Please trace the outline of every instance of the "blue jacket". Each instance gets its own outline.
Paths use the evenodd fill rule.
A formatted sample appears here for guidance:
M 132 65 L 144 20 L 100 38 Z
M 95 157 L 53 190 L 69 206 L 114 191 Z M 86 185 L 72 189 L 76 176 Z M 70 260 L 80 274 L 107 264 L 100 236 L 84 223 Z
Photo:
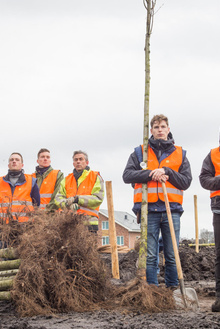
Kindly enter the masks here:
M 32 177 L 32 188 L 30 196 L 31 196 L 32 201 L 33 205 L 38 206 L 40 205 L 40 194 L 39 189 L 37 183 L 37 179 Z M 26 181 L 24 174 L 22 173 L 19 178 L 14 187 L 9 180 L 9 176 L 7 173 L 7 175 L 3 177 L 3 180 L 10 185 L 12 193 L 12 195 L 13 195 L 15 188 L 15 186 L 23 185 Z

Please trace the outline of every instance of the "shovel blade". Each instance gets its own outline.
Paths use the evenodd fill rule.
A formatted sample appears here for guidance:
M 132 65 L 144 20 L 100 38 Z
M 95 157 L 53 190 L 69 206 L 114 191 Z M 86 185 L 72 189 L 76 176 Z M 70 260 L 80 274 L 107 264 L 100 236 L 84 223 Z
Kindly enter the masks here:
M 182 294 L 180 289 L 177 289 L 173 291 L 173 295 L 176 305 L 177 308 L 184 309 L 186 308 L 185 305 L 184 298 L 186 302 L 187 308 L 193 311 L 197 311 L 199 309 L 199 305 L 198 298 L 196 292 L 193 288 L 185 288 L 184 291 L 186 293 Z

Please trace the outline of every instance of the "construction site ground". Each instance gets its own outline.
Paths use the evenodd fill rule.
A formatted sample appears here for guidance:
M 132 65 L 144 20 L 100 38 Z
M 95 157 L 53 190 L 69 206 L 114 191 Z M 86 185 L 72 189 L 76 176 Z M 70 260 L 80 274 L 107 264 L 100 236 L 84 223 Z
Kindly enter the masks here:
M 138 312 L 133 313 L 114 311 L 99 310 L 99 311 L 79 313 L 75 312 L 44 316 L 38 316 L 21 318 L 17 314 L 12 302 L 0 301 L 0 329 L 19 329 L 44 329 L 46 328 L 51 329 L 60 328 L 64 329 L 75 328 L 87 328 L 91 329 L 100 328 L 138 328 L 172 329 L 181 328 L 220 328 L 220 313 L 215 313 L 211 312 L 211 306 L 215 299 L 214 261 L 215 257 L 213 247 L 203 247 L 198 254 L 191 248 L 186 245 L 180 247 L 180 256 L 184 274 L 185 286 L 194 288 L 197 293 L 199 301 L 199 309 L 195 312 L 191 310 L 187 310 L 181 309 L 151 314 Z M 131 280 L 136 274 L 136 266 L 138 255 L 137 251 L 131 250 L 130 252 L 119 254 L 119 259 L 120 279 L 118 283 Z M 163 258 L 160 254 L 160 277 L 161 281 L 160 285 L 164 285 L 163 279 L 164 273 Z M 101 256 L 108 266 L 111 272 L 111 254 L 101 254 Z

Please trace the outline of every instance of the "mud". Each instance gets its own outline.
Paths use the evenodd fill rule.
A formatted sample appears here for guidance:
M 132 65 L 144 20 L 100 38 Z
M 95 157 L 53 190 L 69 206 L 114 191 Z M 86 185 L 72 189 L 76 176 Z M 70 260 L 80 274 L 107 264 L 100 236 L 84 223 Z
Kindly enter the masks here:
M 55 317 L 49 316 L 47 317 L 37 316 L 29 318 L 17 318 L 15 313 L 9 304 L 0 302 L 1 328 L 20 329 L 46 329 L 44 328 L 51 329 L 60 328 L 64 329 L 77 328 L 88 328 L 92 329 L 105 328 L 134 328 L 138 329 L 147 328 L 164 329 L 171 328 L 169 329 L 184 328 L 220 328 L 220 313 L 210 313 L 210 306 L 213 300 L 204 298 L 200 300 L 201 306 L 200 311 L 195 312 L 177 311 L 153 314 L 122 314 L 118 312 L 111 312 L 103 311 L 79 313 L 75 313 L 61 314 Z
M 200 309 L 195 312 L 188 310 L 177 310 L 168 312 L 149 314 L 141 314 L 141 312 L 132 313 L 112 312 L 108 312 L 104 310 L 93 312 L 88 312 L 80 313 L 74 312 L 52 316 L 37 316 L 26 318 L 20 318 L 16 313 L 15 308 L 11 302 L 0 302 L 0 329 L 8 328 L 13 329 L 49 329 L 60 328 L 64 329 L 75 328 L 88 328 L 92 329 L 99 328 L 134 328 L 138 329 L 149 328 L 162 329 L 173 328 L 188 328 L 192 329 L 197 328 L 220 328 L 220 313 L 211 313 L 211 305 L 215 299 L 214 263 L 215 261 L 214 249 L 210 247 L 202 247 L 197 255 L 194 249 L 187 246 L 180 246 L 180 255 L 184 276 L 185 286 L 193 288 L 196 290 L 198 296 Z M 116 281 L 117 284 L 128 281 L 135 277 L 136 273 L 136 263 L 139 255 L 134 250 L 126 254 L 119 254 L 120 281 Z M 105 254 L 100 256 L 108 265 L 111 270 L 111 255 Z M 163 258 L 161 253 L 160 258 L 160 276 L 163 277 L 164 273 Z M 161 286 L 165 285 L 162 281 Z

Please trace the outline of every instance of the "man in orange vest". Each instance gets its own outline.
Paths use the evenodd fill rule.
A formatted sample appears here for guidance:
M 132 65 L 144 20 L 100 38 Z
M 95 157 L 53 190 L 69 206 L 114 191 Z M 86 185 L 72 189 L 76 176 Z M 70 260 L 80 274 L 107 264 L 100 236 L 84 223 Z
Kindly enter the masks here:
M 51 161 L 50 152 L 47 148 L 43 148 L 39 150 L 37 157 L 38 157 L 37 161 L 38 165 L 34 174 L 31 175 L 36 178 L 37 178 L 37 183 L 40 190 L 40 195 L 41 199 L 40 208 L 49 210 L 49 211 L 58 209 L 57 208 L 53 202 L 55 197 L 55 196 L 59 190 L 60 184 L 64 177 L 63 173 L 59 170 L 54 170 L 51 166 Z
M 146 277 L 149 284 L 158 285 L 157 270 L 158 243 L 160 231 L 162 236 L 165 261 L 165 280 L 166 286 L 174 289 L 178 284 L 178 279 L 173 248 L 162 188 L 162 181 L 166 183 L 176 238 L 179 245 L 180 223 L 180 218 L 183 212 L 182 204 L 183 198 L 183 191 L 189 187 L 192 179 L 190 165 L 185 152 L 181 147 L 174 145 L 174 140 L 170 131 L 167 117 L 161 114 L 153 117 L 151 121 L 151 133 L 153 135 L 149 138 L 148 149 L 148 166 L 144 171 L 140 165 L 143 160 L 143 146 L 138 146 L 130 156 L 123 174 L 123 179 L 125 183 L 131 183 L 134 188 L 134 205 L 133 210 L 137 217 L 141 218 L 142 191 L 142 184 L 147 184 L 148 188 L 148 218 L 147 241 L 147 264 Z
M 215 269 L 216 291 L 216 300 L 212 307 L 212 312 L 220 312 L 220 146 L 211 150 L 204 160 L 199 178 L 201 186 L 205 189 L 210 190 L 211 205 L 211 209 L 213 213 L 213 222 L 215 245 L 216 258 L 215 265 Z
M 61 183 L 59 191 L 55 197 L 55 204 L 63 209 L 67 208 L 77 212 L 77 213 L 82 214 L 88 216 L 89 230 L 95 232 L 98 230 L 99 207 L 103 201 L 104 195 L 104 183 L 102 178 L 98 172 L 92 171 L 88 165 L 89 164 L 88 157 L 87 153 L 80 150 L 73 153 L 73 164 L 74 168 L 73 173 L 70 173 Z
M 36 179 L 30 175 L 24 174 L 23 167 L 23 158 L 21 154 L 17 152 L 13 152 L 10 156 L 8 166 L 9 170 L 7 175 L 3 177 L 0 177 L 0 217 L 8 221 L 10 216 L 12 217 L 20 222 L 28 221 L 28 214 L 34 210 L 34 206 L 40 206 L 40 198 L 39 189 L 37 185 Z

